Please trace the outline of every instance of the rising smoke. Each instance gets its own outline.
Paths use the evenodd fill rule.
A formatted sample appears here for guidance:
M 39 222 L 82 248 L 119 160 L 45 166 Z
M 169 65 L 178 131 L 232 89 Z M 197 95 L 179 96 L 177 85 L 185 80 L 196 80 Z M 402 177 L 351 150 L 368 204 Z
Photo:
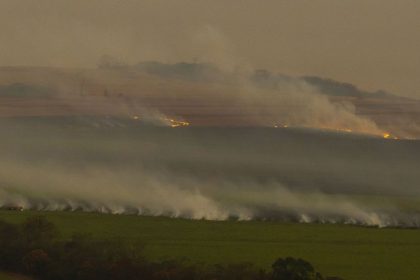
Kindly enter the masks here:
M 383 226 L 419 226 L 419 209 L 415 207 L 418 195 L 418 141 L 387 141 L 371 135 L 381 135 L 385 132 L 372 120 L 359 114 L 351 102 L 332 102 L 321 89 L 302 78 L 288 78 L 277 80 L 274 87 L 255 81 L 254 70 L 233 56 L 234 51 L 223 36 L 213 28 L 207 27 L 193 39 L 201 56 L 196 63 L 162 63 L 152 62 L 128 65 L 117 59 L 109 59 L 98 69 L 2 69 L 2 89 L 10 99 L 10 89 L 25 89 L 25 93 L 15 100 L 16 105 L 0 112 L 11 119 L 2 119 L 0 126 L 2 157 L 0 161 L 0 206 L 21 206 L 27 209 L 52 210 L 74 210 L 171 216 L 198 219 L 224 220 L 273 219 L 288 221 L 346 223 Z M 345 135 L 323 132 L 318 129 L 353 131 L 367 135 Z
M 79 120 L 56 118 L 37 119 L 30 118 L 2 122 L 3 137 L 0 144 L 4 152 L 0 166 L 0 203 L 3 207 L 18 205 L 27 209 L 50 210 L 77 210 L 113 213 L 141 214 L 216 220 L 235 219 L 245 220 L 254 219 L 306 222 L 344 223 L 384 226 L 419 226 L 419 210 L 416 206 L 418 194 L 417 183 L 420 179 L 417 170 L 418 142 L 394 141 L 358 136 L 351 137 L 305 130 L 265 128 L 180 128 L 158 127 L 133 121 L 120 121 L 122 125 L 109 127 L 105 122 L 101 127 L 91 125 L 91 119 Z

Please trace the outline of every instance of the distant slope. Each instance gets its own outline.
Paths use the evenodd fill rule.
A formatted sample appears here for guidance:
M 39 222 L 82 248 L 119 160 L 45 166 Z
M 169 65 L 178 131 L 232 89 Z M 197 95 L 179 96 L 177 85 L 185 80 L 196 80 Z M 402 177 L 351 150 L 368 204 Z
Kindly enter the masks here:
M 165 64 L 156 62 L 145 62 L 131 66 L 109 66 L 96 69 L 78 69 L 7 67 L 0 68 L 0 117 L 15 116 L 70 115 L 108 115 L 131 116 L 138 114 L 141 108 L 147 107 L 166 115 L 188 120 L 193 126 L 254 126 L 264 124 L 272 127 L 273 123 L 263 119 L 273 119 L 269 115 L 276 114 L 275 118 L 282 119 L 282 114 L 290 109 L 289 104 L 273 103 L 276 107 L 265 109 L 260 104 L 252 108 L 237 103 L 241 88 L 231 75 L 225 75 L 213 65 L 190 63 Z M 286 81 L 293 84 L 297 81 L 307 83 L 323 94 L 334 104 L 351 104 L 355 115 L 373 121 L 381 129 L 403 138 L 420 138 L 420 102 L 413 99 L 401 98 L 383 91 L 371 92 L 363 91 L 352 85 L 318 77 L 294 77 L 273 74 L 265 70 L 258 70 L 248 80 L 264 90 L 275 90 L 279 83 Z

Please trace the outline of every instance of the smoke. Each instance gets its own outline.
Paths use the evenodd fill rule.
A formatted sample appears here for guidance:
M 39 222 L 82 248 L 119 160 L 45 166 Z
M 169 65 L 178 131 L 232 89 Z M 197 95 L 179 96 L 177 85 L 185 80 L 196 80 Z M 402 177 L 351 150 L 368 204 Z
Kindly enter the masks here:
M 104 169 L 95 169 L 76 172 L 48 165 L 33 167 L 10 163 L 1 165 L 1 177 L 7 174 L 8 180 L 2 184 L 16 187 L 0 188 L 0 207 L 20 206 L 26 209 L 53 211 L 85 211 L 118 214 L 131 214 L 178 217 L 193 219 L 221 220 L 232 219 L 246 220 L 257 219 L 300 222 L 337 223 L 356 224 L 374 226 L 403 226 L 416 227 L 420 226 L 420 213 L 405 213 L 397 209 L 375 209 L 343 197 L 338 197 L 321 193 L 292 191 L 278 183 L 267 185 L 254 183 L 243 186 L 230 182 L 214 182 L 210 184 L 193 177 L 175 177 L 162 173 L 152 174 L 144 170 L 119 171 Z
M 213 26 L 208 26 L 197 32 L 200 44 L 193 44 L 200 46 L 200 61 L 218 66 L 225 78 L 222 80 L 230 85 L 217 95 L 224 102 L 232 102 L 231 106 L 236 107 L 239 112 L 254 116 L 249 120 L 253 125 L 272 126 L 298 126 L 347 131 L 354 131 L 360 133 L 383 135 L 384 131 L 378 128 L 374 121 L 364 117 L 356 115 L 355 107 L 349 102 L 344 101 L 333 103 L 316 87 L 310 84 L 303 78 L 292 78 L 278 80 L 274 87 L 264 87 L 252 80 L 255 70 L 251 65 L 237 55 L 233 46 L 229 39 Z M 209 85 L 215 87 L 218 85 Z
M 369 134 L 381 135 L 385 132 L 377 126 L 373 120 L 357 114 L 355 106 L 347 101 L 332 102 L 315 87 L 299 78 L 281 81 L 272 89 L 259 86 L 252 81 L 248 72 L 211 72 L 206 65 L 180 64 L 172 67 L 164 65 L 153 70 L 155 75 L 144 74 L 143 69 L 137 70 L 132 67 L 122 67 L 87 71 L 81 76 L 74 74 L 65 74 L 70 77 L 59 77 L 47 88 L 48 92 L 56 92 L 44 98 L 35 96 L 15 100 L 16 105 L 12 108 L 5 108 L 1 114 L 6 116 L 33 115 L 93 115 L 130 117 L 135 116 L 151 119 L 166 119 L 170 116 L 188 121 L 197 126 L 207 125 L 203 118 L 207 118 L 211 125 L 224 126 L 232 125 L 273 127 L 278 126 L 310 127 L 315 128 L 357 132 Z M 200 82 L 195 70 L 217 76 L 218 80 L 214 81 L 203 78 Z M 18 88 L 38 88 L 47 85 L 38 79 Z M 191 81 L 178 78 L 166 78 L 162 75 L 188 78 L 195 79 Z M 15 92 L 5 92 L 4 96 L 11 96 Z M 4 85 L 5 90 L 15 87 Z M 17 95 L 27 94 L 18 92 Z
M 2 190 L 2 205 L 10 204 L 21 205 L 27 209 L 50 210 L 76 210 L 95 211 L 113 213 L 131 213 L 157 215 L 166 215 L 192 218 L 197 219 L 203 218 L 210 219 L 225 219 L 227 214 L 220 209 L 214 202 L 202 195 L 199 191 L 184 190 L 164 180 L 160 180 L 158 176 L 149 176 L 145 171 L 139 170 L 121 171 L 98 168 L 77 171 L 45 165 L 34 168 L 20 164 L 6 164 L 1 165 L 2 172 L 1 176 L 9 178 L 2 184 L 19 186 Z M 49 176 L 39 176 L 47 171 Z
M 354 105 L 346 101 L 335 103 L 332 102 L 316 88 L 303 80 L 299 78 L 278 82 L 275 89 L 262 89 L 248 82 L 241 85 L 237 98 L 239 104 L 250 110 L 249 114 L 257 116 L 260 125 L 267 126 L 281 126 L 308 127 L 344 131 L 349 131 L 368 134 L 381 135 L 384 133 L 373 121 L 365 117 L 357 115 Z
M 122 116 L 126 117 L 143 115 L 150 119 L 180 119 L 195 125 L 213 125 L 224 126 L 229 125 L 278 127 L 282 126 L 305 127 L 371 134 L 381 136 L 388 133 L 401 137 L 414 137 L 419 129 L 413 132 L 412 125 L 405 130 L 403 123 L 396 128 L 392 125 L 382 127 L 369 115 L 360 115 L 354 101 L 345 98 L 333 100 L 329 96 L 340 95 L 342 90 L 356 92 L 358 97 L 366 93 L 350 85 L 337 83 L 312 77 L 297 77 L 273 75 L 266 71 L 260 76 L 262 70 L 257 71 L 243 58 L 239 56 L 235 46 L 225 34 L 212 25 L 205 25 L 187 33 L 184 45 L 189 47 L 161 51 L 163 57 L 184 57 L 189 55 L 191 62 L 173 63 L 150 62 L 137 63 L 124 63 L 124 57 L 103 56 L 100 60 L 98 69 L 66 69 L 44 68 L 15 69 L 3 68 L 0 84 L 4 84 L 3 91 L 18 83 L 25 83 L 27 88 L 42 88 L 49 92 L 55 91 L 50 98 L 41 99 L 44 105 L 36 111 L 30 102 L 15 114 L 34 115 L 89 115 Z M 148 117 L 150 112 L 163 117 Z M 2 96 L 9 96 L 14 93 L 5 92 Z M 394 131 L 388 131 L 390 126 Z
M 277 183 L 269 186 L 255 183 L 248 187 L 226 182 L 214 182 L 210 184 L 193 177 L 176 177 L 163 173 L 154 174 L 141 169 L 122 171 L 94 168 L 77 172 L 48 165 L 34 167 L 19 163 L 2 163 L 0 176 L 9 178 L 1 183 L 16 187 L 0 188 L 0 207 L 19 206 L 28 209 L 55 211 L 86 211 L 119 214 L 161 215 L 194 219 L 222 220 L 231 219 L 248 220 L 253 219 L 276 220 L 302 222 L 341 223 L 358 224 L 374 226 L 419 226 L 420 218 L 419 214 L 405 215 L 397 211 L 390 212 L 374 210 L 357 204 L 348 199 L 335 197 L 320 193 L 292 191 Z
M 2 119 L 0 125 L 2 157 L 0 161 L 0 207 L 21 206 L 26 209 L 51 210 L 74 210 L 181 217 L 196 219 L 225 220 L 273 219 L 286 221 L 359 224 L 381 226 L 419 226 L 419 210 L 417 206 L 419 177 L 418 172 L 419 143 L 415 141 L 389 141 L 364 135 L 343 135 L 318 130 L 350 131 L 372 135 L 381 135 L 385 132 L 371 118 L 358 114 L 357 107 L 346 99 L 332 101 L 321 88 L 313 85 L 304 78 L 290 77 L 276 80 L 274 87 L 255 80 L 254 68 L 236 55 L 234 47 L 224 35 L 212 26 L 207 26 L 187 41 L 188 49 L 176 48 L 171 51 L 155 50 L 169 58 L 190 56 L 193 62 L 175 63 L 145 62 L 137 64 L 124 64 L 124 58 L 105 57 L 97 69 L 22 68 L 2 68 L 0 89 L 4 103 L 0 103 Z
M 382 226 L 419 226 L 419 210 L 416 205 L 420 194 L 417 188 L 419 177 L 417 170 L 418 142 L 398 142 L 362 137 L 350 138 L 310 131 L 266 128 L 176 128 L 151 126 L 135 122 L 118 120 L 125 126 L 93 126 L 89 120 L 84 124 L 69 118 L 27 119 L 3 121 L 1 127 L 3 137 L 0 142 L 3 153 L 0 165 L 0 205 L 4 207 L 21 206 L 25 209 L 49 210 L 88 211 L 121 214 L 161 215 L 197 219 L 221 220 L 232 219 L 246 220 L 255 219 L 303 222 L 342 223 Z M 398 167 L 390 166 L 391 159 Z

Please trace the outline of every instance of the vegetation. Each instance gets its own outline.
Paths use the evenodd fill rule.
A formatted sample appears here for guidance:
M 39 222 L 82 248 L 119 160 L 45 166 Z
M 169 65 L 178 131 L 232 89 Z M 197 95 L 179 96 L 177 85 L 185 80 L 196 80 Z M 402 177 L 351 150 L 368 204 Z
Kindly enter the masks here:
M 4 272 L 0 271 L 0 279 L 3 280 L 30 280 L 32 279 L 23 275 L 17 274 L 16 273 Z
M 312 265 L 306 261 L 301 259 L 296 259 L 288 257 L 284 259 L 280 258 L 273 263 L 272 268 L 273 269 L 272 276 L 273 279 L 282 279 L 297 280 L 306 279 L 321 280 L 323 279 L 322 275 L 318 272 L 316 272 Z
M 290 256 L 302 258 L 310 262 L 316 270 L 325 275 L 336 275 L 346 279 L 416 279 L 420 272 L 416 262 L 420 256 L 420 235 L 418 230 L 389 228 L 385 229 L 340 225 L 303 224 L 264 222 L 246 222 L 228 221 L 222 222 L 198 221 L 160 217 L 148 217 L 124 215 L 111 215 L 75 212 L 43 212 L 47 219 L 55 224 L 60 231 L 59 240 L 70 240 L 75 233 L 87 234 L 94 240 L 114 240 L 119 236 L 134 245 L 140 239 L 143 247 L 142 253 L 146 258 L 158 262 L 167 259 L 181 259 L 186 256 L 190 261 L 183 261 L 186 265 L 200 263 L 204 265 L 222 264 L 253 263 L 257 269 L 271 270 L 271 266 L 277 258 Z M 29 217 L 40 214 L 34 211 L 0 211 L 0 220 L 21 224 Z
M 227 279 L 248 280 L 254 279 L 265 280 L 324 280 L 320 273 L 315 271 L 312 265 L 304 260 L 291 258 L 279 259 L 272 265 L 272 272 L 267 272 L 250 264 L 211 265 L 203 266 L 188 264 L 178 261 L 148 261 L 141 253 L 141 246 L 124 242 L 120 239 L 97 240 L 86 235 L 74 235 L 68 240 L 58 240 L 58 232 L 55 226 L 43 216 L 28 217 L 24 224 L 18 225 L 5 222 L 0 222 L 0 269 L 25 273 L 39 279 L 68 280 L 66 279 L 79 280 L 108 279 L 112 280 L 149 279 L 153 280 L 176 279 L 195 280 L 193 279 L 207 280 Z

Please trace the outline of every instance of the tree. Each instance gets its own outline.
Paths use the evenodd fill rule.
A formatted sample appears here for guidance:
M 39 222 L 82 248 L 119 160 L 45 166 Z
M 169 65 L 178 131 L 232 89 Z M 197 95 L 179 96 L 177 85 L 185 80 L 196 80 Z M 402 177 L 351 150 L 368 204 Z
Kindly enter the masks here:
M 275 261 L 272 266 L 273 272 L 273 279 L 276 280 L 322 280 L 323 278 L 320 273 L 316 272 L 312 265 L 308 262 L 302 259 L 297 259 L 290 257 L 284 259 L 280 258 Z
M 0 266 L 2 269 L 11 270 L 19 268 L 21 261 L 21 257 L 24 252 L 22 235 L 19 226 L 12 224 L 6 222 L 0 221 Z
M 35 249 L 26 254 L 23 259 L 23 264 L 24 266 L 26 271 L 35 276 L 44 276 L 48 270 L 48 267 L 50 263 L 50 259 L 48 255 L 44 250 L 40 249 Z
M 43 216 L 34 216 L 29 218 L 23 223 L 22 228 L 22 232 L 24 240 L 28 249 L 40 249 L 38 248 L 48 249 L 53 243 L 58 236 L 58 232 L 54 224 L 50 222 Z

